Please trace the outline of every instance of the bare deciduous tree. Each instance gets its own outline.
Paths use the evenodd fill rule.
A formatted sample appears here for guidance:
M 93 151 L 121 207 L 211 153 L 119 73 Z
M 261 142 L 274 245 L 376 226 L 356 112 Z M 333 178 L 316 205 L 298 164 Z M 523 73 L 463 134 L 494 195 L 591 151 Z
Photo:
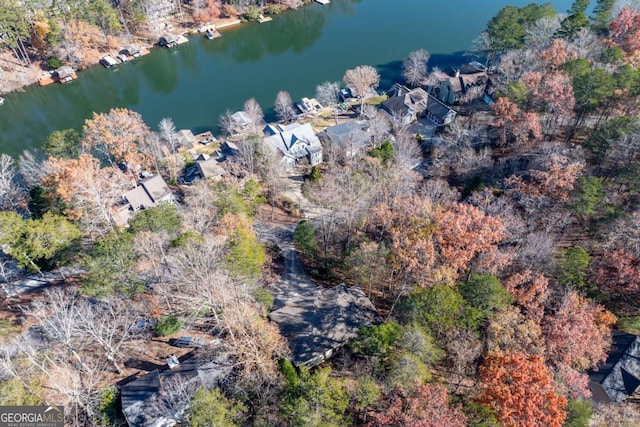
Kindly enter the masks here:
M 158 126 L 159 134 L 162 140 L 167 143 L 171 151 L 171 153 L 175 153 L 177 151 L 179 143 L 178 140 L 175 126 L 171 118 L 165 117 L 159 122 Z
M 563 17 L 559 14 L 551 17 L 544 16 L 525 28 L 526 35 L 525 38 L 525 45 L 534 49 L 542 49 L 546 47 L 553 38 L 558 30 L 560 29 Z
M 154 408 L 159 415 L 176 423 L 188 423 L 188 407 L 198 388 L 197 377 L 189 379 L 178 374 L 167 377 L 161 378 L 161 387 L 160 392 L 155 395 L 152 400 L 150 406 Z
M 337 106 L 340 101 L 340 86 L 339 82 L 332 82 L 326 81 L 316 87 L 316 92 L 315 96 L 317 101 L 323 106 L 332 108 L 334 115 L 335 120 L 337 124 L 338 109 Z
M 186 226 L 201 235 L 205 235 L 211 231 L 218 215 L 218 211 L 213 204 L 216 196 L 215 188 L 209 183 L 205 181 L 200 181 L 184 190 L 184 218 Z
M 421 85 L 427 74 L 427 64 L 430 58 L 429 52 L 423 49 L 418 49 L 420 50 L 410 52 L 410 53 L 403 63 L 403 76 L 408 85 L 415 87 Z
M 219 118 L 218 125 L 222 131 L 229 135 L 234 135 L 240 133 L 241 129 L 238 124 L 234 119 L 230 110 L 226 110 Z
M 123 373 L 119 363 L 122 358 L 121 349 L 124 344 L 132 338 L 132 332 L 131 327 L 134 321 L 131 311 L 122 304 L 117 303 L 107 304 L 93 304 L 84 300 L 81 306 L 81 310 L 82 322 L 79 326 L 80 332 L 91 338 L 93 342 L 101 347 L 104 356 L 113 366 L 118 374 Z
M 395 144 L 395 154 L 394 161 L 403 168 L 410 170 L 415 169 L 420 163 L 422 159 L 422 155 L 420 145 L 413 135 L 407 133 L 396 136 Z
M 293 121 L 296 116 L 295 112 L 293 108 L 293 103 L 292 99 L 290 95 L 287 91 L 279 91 L 276 96 L 274 108 L 278 119 L 287 123 Z
M 27 187 L 31 188 L 40 185 L 42 178 L 49 174 L 50 168 L 47 161 L 38 157 L 38 156 L 31 151 L 25 149 L 21 155 L 20 155 L 18 160 L 20 173 Z
M 16 164 L 12 157 L 6 154 L 2 154 L 0 157 L 0 210 L 14 210 L 19 204 L 25 200 L 25 192 L 18 184 L 16 178 L 16 173 L 17 171 Z
M 380 81 L 380 77 L 377 71 L 374 67 L 367 65 L 362 65 L 353 69 L 347 70 L 343 78 L 344 83 L 351 89 L 355 96 L 357 96 L 360 101 L 361 107 L 361 112 L 366 97 L 370 94 L 373 89 L 377 88 Z
M 339 82 L 332 82 L 326 81 L 316 87 L 316 92 L 315 96 L 318 102 L 325 106 L 333 106 L 337 105 L 340 99 L 339 96 L 340 86 Z
M 250 121 L 249 128 L 250 133 L 261 134 L 262 128 L 264 124 L 264 115 L 263 111 L 258 102 L 253 98 L 251 98 L 244 103 L 243 110 L 248 116 Z

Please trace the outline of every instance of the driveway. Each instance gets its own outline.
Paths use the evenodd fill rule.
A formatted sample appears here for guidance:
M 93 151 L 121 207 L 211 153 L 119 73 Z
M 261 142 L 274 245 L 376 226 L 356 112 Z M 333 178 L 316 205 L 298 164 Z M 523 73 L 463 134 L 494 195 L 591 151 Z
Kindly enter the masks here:
M 284 260 L 284 271 L 280 278 L 275 282 L 269 285 L 269 289 L 274 297 L 274 309 L 279 308 L 286 304 L 287 300 L 312 293 L 319 288 L 311 281 L 304 268 L 293 243 L 293 237 L 294 225 L 276 225 L 266 224 L 262 222 L 256 221 L 254 227 L 257 235 L 262 241 L 277 244 L 281 249 Z

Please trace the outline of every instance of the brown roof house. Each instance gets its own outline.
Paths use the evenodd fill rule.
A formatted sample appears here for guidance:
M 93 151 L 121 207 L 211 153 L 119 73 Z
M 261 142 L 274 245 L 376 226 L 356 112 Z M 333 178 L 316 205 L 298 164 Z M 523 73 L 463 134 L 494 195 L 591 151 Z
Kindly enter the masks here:
M 397 83 L 386 93 L 390 97 L 382 103 L 382 109 L 391 115 L 401 116 L 403 124 L 411 123 L 422 117 L 426 117 L 438 126 L 445 125 L 452 122 L 455 118 L 456 112 L 421 88 L 410 89 Z
M 278 324 L 281 334 L 287 338 L 292 354 L 292 362 L 297 366 L 303 365 L 309 367 L 315 366 L 329 358 L 350 339 L 356 337 L 360 328 L 382 322 L 374 306 L 361 289 L 354 287 L 349 288 L 342 284 L 330 289 L 316 288 L 304 293 L 297 294 L 284 300 L 283 305 L 269 313 L 270 318 Z
M 113 216 L 114 222 L 118 225 L 122 226 L 127 224 L 128 220 L 134 216 L 136 212 L 142 209 L 147 209 L 156 205 L 161 202 L 171 202 L 173 197 L 170 189 L 160 174 L 146 177 L 139 181 L 137 186 L 123 194 L 123 204 L 119 206 Z
M 597 371 L 589 373 L 589 387 L 592 393 L 592 399 L 597 402 L 607 403 L 614 402 L 620 402 L 633 396 L 640 391 L 640 336 L 618 331 L 614 331 L 613 336 L 613 350 L 609 355 L 606 361 Z
M 293 123 L 288 125 L 267 125 L 263 130 L 266 135 L 263 140 L 267 145 L 281 154 L 285 169 L 289 170 L 302 161 L 308 160 L 311 165 L 317 165 L 323 161 L 323 155 L 321 143 L 310 124 Z

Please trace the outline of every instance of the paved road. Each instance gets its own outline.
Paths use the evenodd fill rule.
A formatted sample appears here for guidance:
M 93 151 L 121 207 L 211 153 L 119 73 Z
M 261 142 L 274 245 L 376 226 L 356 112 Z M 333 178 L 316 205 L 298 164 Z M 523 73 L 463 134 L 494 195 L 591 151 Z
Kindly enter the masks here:
M 290 298 L 312 293 L 318 289 L 306 273 L 293 244 L 293 233 L 295 226 L 291 225 L 280 226 L 270 225 L 256 221 L 254 227 L 259 238 L 263 241 L 278 244 L 282 252 L 284 259 L 284 271 L 279 280 L 270 285 L 269 289 L 272 293 L 274 297 L 274 309 L 281 308 Z

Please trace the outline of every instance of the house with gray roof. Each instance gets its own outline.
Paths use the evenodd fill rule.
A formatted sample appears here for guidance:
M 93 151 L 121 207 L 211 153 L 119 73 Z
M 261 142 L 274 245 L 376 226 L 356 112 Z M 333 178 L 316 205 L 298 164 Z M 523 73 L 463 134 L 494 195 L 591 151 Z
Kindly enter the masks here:
M 196 165 L 198 174 L 202 179 L 207 179 L 218 180 L 222 178 L 226 173 L 225 169 L 220 165 L 217 158 L 215 157 L 204 154 L 201 154 L 196 161 Z
M 266 145 L 282 155 L 282 159 L 284 163 L 285 169 L 289 170 L 306 159 L 312 165 L 317 165 L 323 161 L 322 144 L 309 123 L 302 124 L 298 123 L 293 123 L 288 125 L 268 125 L 264 130 L 266 135 L 263 140 Z
M 330 289 L 317 288 L 307 293 L 293 296 L 287 299 L 282 306 L 270 312 L 269 316 L 278 326 L 282 335 L 287 339 L 292 355 L 292 362 L 297 366 L 302 366 L 312 367 L 329 358 L 350 339 L 356 337 L 360 328 L 381 322 L 381 319 L 372 303 L 360 288 L 356 287 L 349 288 L 343 284 Z
M 368 146 L 372 141 L 371 135 L 367 132 L 365 123 L 358 121 L 352 120 L 328 127 L 317 135 L 325 145 L 331 145 L 340 147 L 345 153 L 347 157 L 352 157 L 361 149 Z
M 594 401 L 603 403 L 620 402 L 633 396 L 638 397 L 640 390 L 640 336 L 618 331 L 613 331 L 613 349 L 609 354 L 605 363 L 596 371 L 589 373 L 589 386 Z
M 161 202 L 171 202 L 173 196 L 170 189 L 164 180 L 160 175 L 153 175 L 144 178 L 138 182 L 137 186 L 123 194 L 123 203 L 115 208 L 112 217 L 116 225 L 125 226 L 129 219 L 133 217 L 138 210 L 151 208 Z
M 183 129 L 176 132 L 176 136 L 178 144 L 178 146 L 191 148 L 195 145 L 197 141 L 196 136 L 192 132 L 192 131 L 187 129 Z
M 382 103 L 382 109 L 392 116 L 399 116 L 404 124 L 409 124 L 421 117 L 426 117 L 438 126 L 445 125 L 452 122 L 455 118 L 456 112 L 439 100 L 420 88 L 410 89 L 397 83 L 386 93 L 390 97 Z

